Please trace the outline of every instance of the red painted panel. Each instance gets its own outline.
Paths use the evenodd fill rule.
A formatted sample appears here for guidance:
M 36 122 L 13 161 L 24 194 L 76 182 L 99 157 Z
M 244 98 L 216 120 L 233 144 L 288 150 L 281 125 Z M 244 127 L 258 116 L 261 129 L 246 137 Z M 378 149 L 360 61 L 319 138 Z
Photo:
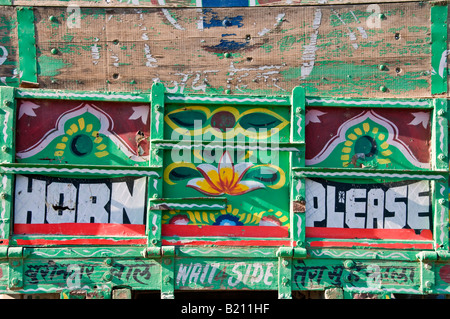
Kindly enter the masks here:
M 356 242 L 347 242 L 317 241 L 313 241 L 309 243 L 311 248 L 327 248 L 336 247 L 355 248 L 360 247 L 375 248 L 398 249 L 411 249 L 432 250 L 433 248 L 433 244 L 423 243 L 412 243 L 414 244 L 406 243 L 378 243 Z
M 307 238 L 352 239 L 387 239 L 410 240 L 433 240 L 433 236 L 431 230 L 422 230 L 420 234 L 416 234 L 414 230 L 410 229 L 364 229 L 336 228 L 314 227 L 306 227 L 305 229 Z
M 254 246 L 269 247 L 276 246 L 274 247 L 281 246 L 292 246 L 292 242 L 289 240 L 276 240 L 272 241 L 266 240 L 238 240 L 234 241 L 234 240 L 229 241 L 223 240 L 216 241 L 200 240 L 184 241 L 186 240 L 171 240 L 163 239 L 162 241 L 163 245 L 174 245 L 193 246 L 206 245 L 229 246 Z
M 148 160 L 149 150 L 149 145 L 144 137 L 148 137 L 150 133 L 149 104 L 98 101 L 94 102 L 47 100 L 19 100 L 16 135 L 16 149 L 18 162 L 78 164 L 128 165 L 126 157 L 138 162 Z M 77 149 L 79 146 L 75 140 L 81 136 L 85 145 L 91 144 L 92 150 L 83 149 L 82 155 Z M 117 157 L 118 149 L 126 155 L 120 161 Z M 55 143 L 59 143 L 57 147 Z
M 147 245 L 147 238 L 128 239 L 100 238 L 84 238 L 62 239 L 58 240 L 52 239 L 41 239 L 38 238 L 34 239 L 16 239 L 17 245 L 113 245 L 117 246 L 122 245 Z
M 369 109 L 351 108 L 319 108 L 315 107 L 307 109 L 306 118 L 306 165 L 311 166 L 320 166 L 332 153 L 335 148 L 341 148 L 343 143 L 351 132 L 356 137 L 371 136 L 379 151 L 383 140 L 389 144 L 389 154 L 381 156 L 385 161 L 379 164 L 379 168 L 386 163 L 386 168 L 400 168 L 405 164 L 417 167 L 429 167 L 430 160 L 431 118 L 430 111 L 402 109 L 387 109 L 373 108 Z M 395 161 L 390 162 L 389 159 L 395 148 L 403 154 L 409 163 L 399 163 Z M 350 162 L 355 150 L 355 144 L 349 147 L 353 150 L 347 154 L 351 157 L 347 161 L 342 161 L 339 156 L 332 159 L 335 167 L 343 167 L 344 162 Z M 347 166 L 352 167 L 356 164 L 352 163 Z
M 121 236 L 145 236 L 145 225 L 119 224 L 91 223 L 62 223 L 60 224 L 14 224 L 14 234 L 18 235 L 25 234 L 32 235 L 40 234 L 51 235 L 71 235 L 76 236 L 89 235 L 112 236 L 112 235 Z
M 185 225 L 164 224 L 162 227 L 162 236 L 198 237 L 203 236 L 214 236 L 237 237 L 247 237 L 270 238 L 268 237 L 277 238 L 285 238 L 289 236 L 289 232 L 288 227 L 268 226 L 207 226 Z
M 439 271 L 439 277 L 445 282 L 450 284 L 450 266 L 448 265 L 444 265 L 446 266 L 441 267 Z

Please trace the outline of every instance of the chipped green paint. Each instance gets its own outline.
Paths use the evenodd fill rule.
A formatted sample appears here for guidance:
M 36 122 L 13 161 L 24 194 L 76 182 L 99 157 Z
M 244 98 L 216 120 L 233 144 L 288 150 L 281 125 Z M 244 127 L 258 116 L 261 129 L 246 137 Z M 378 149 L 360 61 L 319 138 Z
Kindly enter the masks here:
M 40 55 L 38 59 L 38 74 L 41 76 L 49 76 L 53 77 L 58 75 L 60 74 L 60 70 L 64 68 L 70 67 L 71 63 L 65 63 L 62 58 L 59 58 L 51 56 L 44 55 Z
M 20 34 L 18 42 L 19 58 L 20 70 L 22 71 L 21 80 L 36 83 L 37 81 L 37 71 L 36 50 L 35 29 L 34 20 L 35 22 L 33 7 L 17 7 L 18 34 Z
M 344 63 L 335 61 L 327 62 L 316 62 L 317 68 L 315 67 L 308 78 L 308 82 L 302 84 L 305 88 L 308 94 L 315 95 L 336 96 L 350 94 L 357 94 L 361 95 L 367 89 L 377 90 L 380 85 L 385 85 L 393 94 L 400 95 L 404 94 L 409 91 L 419 88 L 428 88 L 429 84 L 425 76 L 427 71 L 420 72 L 404 72 L 400 75 L 392 75 L 379 69 L 377 65 L 360 64 L 362 65 Z M 301 74 L 301 67 L 292 68 L 287 71 L 282 71 L 284 78 L 288 80 L 295 80 L 300 78 Z M 327 88 L 321 89 L 323 83 L 331 85 L 331 89 Z M 324 69 L 328 70 L 325 75 L 320 71 Z M 388 65 L 389 69 L 397 67 Z
M 432 85 L 431 90 L 432 94 L 439 94 L 447 92 L 447 78 L 446 74 L 448 49 L 447 50 L 448 40 L 447 27 L 448 7 L 443 5 L 436 5 L 431 8 L 431 19 L 432 41 L 432 58 L 431 62 L 432 66 L 432 73 L 431 77 Z

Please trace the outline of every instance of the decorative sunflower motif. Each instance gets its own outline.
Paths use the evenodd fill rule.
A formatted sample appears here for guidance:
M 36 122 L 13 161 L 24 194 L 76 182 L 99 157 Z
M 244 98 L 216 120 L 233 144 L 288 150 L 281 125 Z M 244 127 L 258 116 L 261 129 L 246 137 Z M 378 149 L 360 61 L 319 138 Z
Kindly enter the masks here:
M 244 182 L 243 178 L 246 173 L 253 164 L 251 163 L 245 162 L 237 164 L 233 164 L 230 155 L 228 151 L 225 151 L 220 160 L 217 168 L 210 164 L 201 164 L 197 166 L 197 170 L 202 174 L 203 178 L 194 178 L 187 183 L 187 187 L 193 188 L 205 194 L 212 196 L 216 196 L 226 194 L 235 196 L 244 194 L 257 189 L 265 188 L 265 185 L 259 182 L 250 180 Z
M 343 145 L 342 149 L 341 158 L 343 167 L 348 167 L 351 163 L 355 167 L 373 167 L 378 166 L 378 164 L 386 165 L 392 163 L 389 157 L 392 153 L 387 142 L 388 137 L 388 133 L 386 129 L 372 121 L 367 120 L 348 129 L 346 133 L 346 140 Z
M 81 116 L 71 121 L 66 123 L 65 129 L 65 133 L 55 147 L 54 156 L 61 157 L 67 152 L 70 151 L 74 156 L 81 157 L 87 156 L 94 151 L 95 157 L 102 158 L 109 155 L 106 144 L 102 143 L 103 138 L 95 128 L 95 123 L 91 121 L 85 116 Z
M 162 224 L 187 225 L 210 225 L 227 226 L 225 225 L 238 226 L 242 225 L 245 226 L 289 226 L 289 219 L 280 211 L 275 211 L 272 209 L 255 213 L 241 211 L 240 209 L 236 208 L 231 205 L 227 205 L 227 208 L 218 212 L 190 211 L 171 210 L 163 212 L 162 219 Z

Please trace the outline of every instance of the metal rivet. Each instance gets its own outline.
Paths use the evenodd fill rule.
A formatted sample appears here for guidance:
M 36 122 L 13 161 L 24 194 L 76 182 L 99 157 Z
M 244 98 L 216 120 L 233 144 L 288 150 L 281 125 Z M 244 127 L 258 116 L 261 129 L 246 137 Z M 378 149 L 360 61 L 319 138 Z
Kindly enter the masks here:
M 381 71 L 386 70 L 386 66 L 383 64 L 381 64 L 378 66 L 379 70 L 383 70 Z
M 382 92 L 386 92 L 387 91 L 387 87 L 385 86 L 380 86 L 379 90 Z
M 110 281 L 112 280 L 112 276 L 110 272 L 106 272 L 103 276 L 103 280 L 106 281 Z
M 355 262 L 352 260 L 346 260 L 344 263 L 344 267 L 349 269 L 355 267 Z
M 445 199 L 441 199 L 443 198 L 439 199 L 439 201 L 438 201 L 440 205 L 443 205 L 445 203 Z
M 105 261 L 105 264 L 110 265 L 112 265 L 113 262 L 111 258 L 107 258 Z
M 154 238 L 151 240 L 151 244 L 153 245 L 157 245 L 158 241 L 158 240 Z
M 428 288 L 431 288 L 433 285 L 434 284 L 430 281 L 426 281 L 425 285 L 427 289 Z
M 0 193 L 0 199 L 5 200 L 7 198 L 7 194 L 5 192 L 1 192 L 3 193 Z
M 58 22 L 57 18 L 54 16 L 50 16 L 49 18 L 49 22 L 50 21 L 54 23 Z
M 438 113 L 439 117 L 440 115 L 441 117 L 445 115 L 445 111 L 443 110 L 439 110 Z
M 4 106 L 8 107 L 12 105 L 12 102 L 8 100 L 5 100 L 3 103 Z
M 3 152 L 7 152 L 8 151 L 8 147 L 4 145 L 3 145 L 1 149 L 2 149 Z
M 230 58 L 231 56 L 231 54 L 227 52 L 227 54 L 226 52 L 224 56 L 226 57 L 224 58 Z
M 439 160 L 444 161 L 446 157 L 445 156 L 444 154 L 439 154 L 438 157 Z
M 17 278 L 12 278 L 11 283 L 11 284 L 13 287 L 17 287 L 19 284 L 19 279 Z
M 54 49 L 51 49 L 51 54 L 55 55 L 58 54 L 58 50 L 56 48 L 52 48 Z

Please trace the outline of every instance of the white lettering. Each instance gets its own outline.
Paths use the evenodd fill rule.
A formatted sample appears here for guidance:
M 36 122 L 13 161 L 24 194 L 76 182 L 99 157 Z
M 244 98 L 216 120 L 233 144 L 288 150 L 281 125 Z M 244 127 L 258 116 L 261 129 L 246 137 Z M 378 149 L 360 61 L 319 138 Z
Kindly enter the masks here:
M 389 184 L 360 184 L 356 186 L 351 184 L 306 179 L 306 227 L 323 227 L 365 229 L 398 229 L 409 228 L 418 230 L 430 229 L 431 209 L 430 182 L 426 181 L 412 182 L 406 185 L 396 186 Z

